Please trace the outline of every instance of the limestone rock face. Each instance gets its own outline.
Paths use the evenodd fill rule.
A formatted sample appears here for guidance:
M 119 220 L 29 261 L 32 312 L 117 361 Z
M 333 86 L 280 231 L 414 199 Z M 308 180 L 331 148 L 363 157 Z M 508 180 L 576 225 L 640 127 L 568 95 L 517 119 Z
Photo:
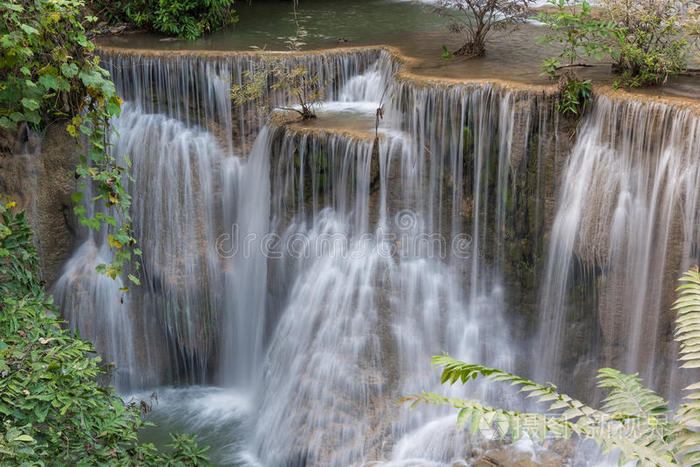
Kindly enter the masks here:
M 76 222 L 72 213 L 71 195 L 76 189 L 76 182 L 73 175 L 78 158 L 79 149 L 73 139 L 66 131 L 64 121 L 49 125 L 41 135 L 29 135 L 24 132 L 15 136 L 6 135 L 3 139 L 4 150 L 0 152 L 0 195 L 7 197 L 16 202 L 18 207 L 26 210 L 31 222 L 40 259 L 43 279 L 50 285 L 56 280 L 62 265 L 70 255 L 75 245 L 76 237 Z

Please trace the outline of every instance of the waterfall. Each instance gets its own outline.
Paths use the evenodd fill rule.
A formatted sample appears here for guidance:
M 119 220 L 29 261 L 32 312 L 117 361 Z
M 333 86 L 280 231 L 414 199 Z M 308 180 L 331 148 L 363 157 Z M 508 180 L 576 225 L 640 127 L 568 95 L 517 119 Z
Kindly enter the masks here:
M 257 132 L 264 125 L 264 116 L 257 112 L 255 103 L 233 106 L 229 97 L 231 85 L 244 83 L 246 72 L 254 71 L 260 60 L 259 55 L 240 53 L 227 54 L 223 53 L 143 56 L 123 51 L 102 50 L 101 55 L 122 99 L 136 104 L 147 113 L 167 115 L 188 125 L 207 129 L 221 138 L 225 148 L 242 157 L 249 152 Z M 339 100 L 348 82 L 374 64 L 380 56 L 388 58 L 388 53 L 373 49 L 358 49 L 350 52 L 340 51 L 323 53 L 280 54 L 276 57 L 288 67 L 303 66 L 318 78 L 325 86 L 324 93 L 325 99 L 330 101 Z M 273 106 L 286 103 L 288 98 L 283 91 L 273 92 L 267 91 Z M 384 74 L 392 73 L 395 67 L 390 59 L 385 58 L 380 71 Z
M 537 373 L 541 380 L 564 381 L 562 362 L 573 354 L 569 345 L 582 337 L 571 337 L 578 331 L 574 323 L 581 320 L 575 287 L 591 286 L 601 336 L 604 362 L 628 372 L 640 372 L 654 387 L 668 391 L 675 382 L 668 368 L 675 368 L 673 347 L 668 337 L 671 333 L 670 305 L 673 300 L 673 286 L 680 273 L 698 260 L 697 206 L 700 184 L 700 119 L 690 111 L 655 103 L 646 103 L 598 97 L 583 123 L 563 175 L 557 211 L 553 224 L 545 274 L 541 292 L 541 323 L 536 349 Z M 594 310 L 586 310 L 585 315 L 595 317 Z
M 398 63 L 390 53 L 376 48 L 278 55 L 287 65 L 302 64 L 326 82 L 327 113 L 351 110 L 371 123 L 381 103 L 386 116 L 378 135 L 372 130 L 347 132 L 268 122 L 250 105 L 233 106 L 228 92 L 260 59 L 254 54 L 203 53 L 143 54 L 109 50 L 101 53 L 126 103 L 112 140 L 116 156 L 128 154 L 133 162 L 133 225 L 143 251 L 142 286 L 131 291 L 122 304 L 117 283 L 88 273 L 110 255 L 100 235 L 86 234 L 57 283 L 56 296 L 69 321 L 118 367 L 115 382 L 122 391 L 161 388 L 174 403 L 197 392 L 195 385 L 220 385 L 200 391 L 215 405 L 244 400 L 245 410 L 206 411 L 213 422 L 193 421 L 225 439 L 216 450 L 219 461 L 234 463 L 253 456 L 264 465 L 348 465 L 374 461 L 437 463 L 464 462 L 473 443 L 455 428 L 449 408 L 424 408 L 411 413 L 394 403 L 401 396 L 429 389 L 497 404 L 517 402 L 509 391 L 475 384 L 443 389 L 428 357 L 444 351 L 466 361 L 521 372 L 530 370 L 547 380 L 566 380 L 561 367 L 585 358 L 627 356 L 626 368 L 656 373 L 672 350 L 665 343 L 672 278 L 697 256 L 698 118 L 690 112 L 661 104 L 637 104 L 598 96 L 570 151 L 553 98 L 540 90 L 512 89 L 493 84 L 429 84 L 398 73 Z M 643 333 L 656 335 L 657 348 L 641 348 Z M 277 106 L 290 98 L 282 93 L 269 96 Z M 186 414 L 200 409 L 202 401 L 189 401 Z M 189 385 L 188 389 L 162 389 L 166 385 Z M 227 448 L 226 431 L 237 430 Z M 241 456 L 241 438 L 248 452 Z
M 267 259 L 263 252 L 264 237 L 268 232 L 270 197 L 269 150 L 274 133 L 265 126 L 256 139 L 248 159 L 243 164 L 235 159 L 229 159 L 223 172 L 224 176 L 223 212 L 226 228 L 231 228 L 231 247 L 237 250 L 222 250 L 223 256 L 227 257 L 224 276 L 225 310 L 225 325 L 222 360 L 219 378 L 225 385 L 252 386 L 256 383 L 255 376 L 261 367 L 263 352 L 262 340 L 267 290 Z
M 173 378 L 193 383 L 206 381 L 210 356 L 218 338 L 215 332 L 219 318 L 221 269 L 214 249 L 216 208 L 214 201 L 215 186 L 213 173 L 225 154 L 211 134 L 186 127 L 183 123 L 163 115 L 149 114 L 128 103 L 114 123 L 113 152 L 118 156 L 130 155 L 134 182 L 125 179 L 125 188 L 135 193 L 131 211 L 136 238 L 143 252 L 142 285 L 120 298 L 120 280 L 112 281 L 94 273 L 94 266 L 111 258 L 104 238 L 89 234 L 85 244 L 74 253 L 56 287 L 57 302 L 71 314 L 73 309 L 92 316 L 69 321 L 96 342 L 98 350 L 103 350 L 99 332 L 90 330 L 90 323 L 105 326 L 120 337 L 106 343 L 119 355 L 123 355 L 121 369 L 140 376 L 141 380 L 118 385 L 119 389 L 127 390 L 154 384 Z M 109 323 L 118 313 L 121 325 L 113 329 Z M 84 302 L 78 295 L 83 287 L 91 291 Z
M 246 235 L 267 233 L 266 160 L 269 143 L 261 140 L 250 150 L 250 144 L 263 124 L 250 105 L 232 109 L 229 96 L 230 83 L 241 82 L 245 70 L 252 69 L 256 59 L 250 54 L 206 60 L 197 56 L 146 58 L 135 55 L 103 54 L 125 104 L 120 118 L 116 119 L 112 150 L 118 158 L 128 154 L 133 164 L 134 182 L 125 181 L 126 188 L 136 193 L 131 210 L 137 239 L 144 252 L 141 287 L 132 289 L 126 298 L 118 290 L 122 284 L 99 277 L 90 278 L 86 273 L 111 257 L 102 237 L 89 235 L 67 264 L 55 289 L 60 307 L 69 310 L 72 325 L 94 341 L 99 351 L 119 367 L 115 385 L 126 391 L 166 382 L 204 383 L 217 380 L 227 384 L 253 378 L 257 358 L 261 359 L 265 300 L 265 260 L 258 255 L 239 261 L 228 259 L 215 246 L 223 233 L 235 225 Z M 337 98 L 346 82 L 373 63 L 379 52 L 371 50 L 345 54 L 287 56 L 291 64 L 304 64 L 328 83 L 327 96 Z
M 64 311 L 66 320 L 72 331 L 79 331 L 82 336 L 88 336 L 106 364 L 114 364 L 112 375 L 114 385 L 119 388 L 128 389 L 150 383 L 148 378 L 138 372 L 139 366 L 136 360 L 135 343 L 133 336 L 133 324 L 127 311 L 129 307 L 128 298 L 125 304 L 119 290 L 123 285 L 120 277 L 115 280 L 95 273 L 95 267 L 110 261 L 109 247 L 93 235 L 89 235 L 64 266 L 63 271 L 54 288 L 54 298 L 57 305 Z
M 516 96 L 493 88 L 461 87 L 415 90 L 396 82 L 390 88 L 389 134 L 376 141 L 324 133 L 284 130 L 273 150 L 272 226 L 286 254 L 271 263 L 272 290 L 279 322 L 272 331 L 264 369 L 261 409 L 254 435 L 254 448 L 265 465 L 350 465 L 368 458 L 389 456 L 397 462 L 414 452 L 402 447 L 391 456 L 391 445 L 416 430 L 436 441 L 426 460 L 445 462 L 456 456 L 454 425 L 446 430 L 445 411 L 427 411 L 409 416 L 394 406 L 399 396 L 436 387 L 436 373 L 428 367 L 428 357 L 444 350 L 464 360 L 513 369 L 516 360 L 503 314 L 505 297 L 501 278 L 509 187 L 518 177 L 515 168 L 526 161 L 527 139 L 534 125 L 530 117 L 534 96 Z M 349 83 L 355 95 L 364 96 L 365 82 L 376 78 L 371 70 Z M 489 398 L 488 392 L 453 390 L 452 394 Z M 424 119 L 426 115 L 438 115 L 437 121 Z M 517 129 L 526 133 L 515 138 Z M 496 204 L 487 198 L 495 194 Z

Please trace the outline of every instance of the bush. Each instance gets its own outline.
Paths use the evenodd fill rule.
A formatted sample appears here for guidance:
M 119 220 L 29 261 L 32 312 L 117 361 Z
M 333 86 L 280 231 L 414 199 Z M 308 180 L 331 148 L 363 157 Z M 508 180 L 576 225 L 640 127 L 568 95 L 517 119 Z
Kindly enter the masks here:
M 559 68 L 585 66 L 578 61 L 584 57 L 594 57 L 599 60 L 610 50 L 606 42 L 611 33 L 612 24 L 600 21 L 592 16 L 592 8 L 586 0 L 579 2 L 575 0 L 548 0 L 549 4 L 554 8 L 554 12 L 544 12 L 539 14 L 538 19 L 547 25 L 546 35 L 536 38 L 539 43 L 548 44 L 556 43 L 562 45 L 562 51 L 558 57 L 543 60 L 543 72 L 554 79 Z
M 612 54 L 613 62 L 613 71 L 621 75 L 616 84 L 633 87 L 665 83 L 669 77 L 683 72 L 687 67 L 685 59 L 687 41 L 683 35 L 686 19 L 692 19 L 697 14 L 697 10 L 689 9 L 690 4 L 683 0 L 660 0 L 652 2 L 640 0 L 602 0 L 601 5 L 609 19 L 616 25 L 615 36 L 619 49 Z
M 304 65 L 288 66 L 283 59 L 269 55 L 264 50 L 260 50 L 260 62 L 251 70 L 246 70 L 243 74 L 243 83 L 231 86 L 231 98 L 236 105 L 243 105 L 247 103 L 254 103 L 257 110 L 263 114 L 271 112 L 271 95 L 267 92 L 268 88 L 272 91 L 280 91 L 295 100 L 299 108 L 291 107 L 279 107 L 280 110 L 292 111 L 298 113 L 303 120 L 317 118 L 313 108 L 322 102 L 324 95 L 324 89 L 328 83 L 322 83 L 319 74 L 310 72 Z M 296 7 L 294 3 L 294 15 L 296 26 L 296 31 L 295 35 L 287 37 L 286 42 L 290 52 L 300 52 L 305 44 L 304 40 L 308 33 L 297 18 Z
M 563 114 L 569 116 L 580 116 L 588 106 L 593 93 L 593 88 L 591 80 L 581 80 L 575 74 L 571 73 L 562 76 L 560 80 L 559 99 L 558 110 Z
M 542 12 L 538 18 L 547 25 L 547 31 L 545 35 L 537 38 L 538 43 L 548 44 L 557 43 L 563 45 L 562 50 L 558 57 L 544 59 L 542 64 L 543 74 L 555 79 L 560 69 L 566 69 L 559 79 L 559 99 L 558 110 L 565 115 L 579 117 L 587 107 L 592 94 L 593 89 L 591 81 L 580 79 L 573 70 L 573 67 L 588 66 L 578 61 L 584 57 L 594 57 L 599 60 L 603 54 L 609 52 L 609 47 L 606 41 L 612 32 L 613 25 L 599 20 L 593 17 L 591 6 L 584 0 L 580 3 L 574 0 L 549 0 L 550 4 L 555 8 L 554 12 Z
M 235 0 L 131 0 L 116 2 L 109 0 L 94 0 L 93 5 L 99 15 L 109 20 L 130 22 L 141 28 L 189 39 L 194 39 L 204 34 L 214 32 L 237 21 L 233 7 Z
M 131 197 L 124 190 L 121 181 L 126 169 L 117 165 L 109 150 L 110 119 L 119 115 L 121 102 L 107 71 L 99 66 L 99 58 L 93 55 L 94 44 L 87 39 L 84 23 L 94 22 L 97 18 L 83 15 L 84 4 L 81 0 L 61 1 L 37 0 L 0 0 L 0 45 L 0 127 L 9 131 L 16 131 L 26 126 L 38 131 L 55 120 L 71 120 L 66 130 L 83 146 L 75 177 L 91 184 L 93 201 L 106 204 L 107 209 L 90 218 L 82 204 L 83 192 L 74 195 L 75 212 L 82 224 L 94 229 L 104 226 L 112 229 L 111 236 L 116 246 L 114 260 L 108 265 L 102 265 L 100 271 L 113 278 L 121 274 L 123 265 L 132 260 L 132 253 L 139 255 L 138 249 L 132 248 L 135 242 L 128 227 Z M 81 181 L 79 186 L 85 191 L 86 185 Z
M 124 465 L 164 465 L 176 463 L 198 465 L 207 464 L 206 448 L 198 447 L 193 436 L 173 434 L 172 452 L 162 453 L 150 444 L 140 444 L 137 439 L 138 430 L 144 424 L 140 415 L 149 408 L 142 402 L 125 404 L 112 388 L 103 386 L 98 382 L 106 375 L 92 345 L 62 329 L 50 296 L 46 295 L 42 282 L 38 278 L 38 260 L 25 213 L 12 213 L 14 203 L 0 204 L 0 426 L 0 464 L 25 465 L 90 465 L 101 464 Z
M 465 35 L 466 42 L 453 55 L 482 56 L 486 54 L 486 39 L 491 30 L 503 29 L 510 25 L 521 23 L 527 18 L 528 8 L 533 0 L 438 0 L 432 6 L 433 12 L 450 20 L 449 28 L 451 32 Z

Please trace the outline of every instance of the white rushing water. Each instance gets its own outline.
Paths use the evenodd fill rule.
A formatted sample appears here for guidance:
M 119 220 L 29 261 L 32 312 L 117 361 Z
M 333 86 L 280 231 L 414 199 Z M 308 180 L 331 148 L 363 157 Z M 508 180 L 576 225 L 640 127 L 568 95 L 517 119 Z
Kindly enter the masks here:
M 250 56 L 208 57 L 193 55 L 150 58 L 124 54 L 105 57 L 122 96 L 127 100 L 114 137 L 114 151 L 133 160 L 134 226 L 143 252 L 142 286 L 120 301 L 119 283 L 89 273 L 110 255 L 100 236 L 89 234 L 64 268 L 54 292 L 69 321 L 118 367 L 114 383 L 124 392 L 162 393 L 155 419 L 174 427 L 208 433 L 217 462 L 269 465 L 349 465 L 378 460 L 389 465 L 445 465 L 467 461 L 484 447 L 455 428 L 455 413 L 446 407 L 410 411 L 395 404 L 399 397 L 425 389 L 500 404 L 519 404 L 509 391 L 470 383 L 467 387 L 439 388 L 439 371 L 430 367 L 429 357 L 444 351 L 465 361 L 519 371 L 530 368 L 551 379 L 560 373 L 571 321 L 566 313 L 572 265 L 582 261 L 604 271 L 599 313 L 621 313 L 630 332 L 619 336 L 634 353 L 626 363 L 629 369 L 655 369 L 640 346 L 649 315 L 658 326 L 667 283 L 653 280 L 687 262 L 695 234 L 698 119 L 687 113 L 598 99 L 564 168 L 544 273 L 534 284 L 520 283 L 544 246 L 548 204 L 555 190 L 553 174 L 561 161 L 555 107 L 543 94 L 509 91 L 488 85 L 422 86 L 393 79 L 397 66 L 386 51 L 338 52 L 286 57 L 292 63 L 303 63 L 329 83 L 322 115 L 344 112 L 372 120 L 381 101 L 386 114 L 379 137 L 267 126 L 250 106 L 232 107 L 227 91 L 256 60 Z M 529 361 L 527 329 L 536 328 L 517 313 L 538 305 L 527 296 L 539 296 L 541 312 L 537 366 Z M 683 224 L 684 259 L 667 268 L 672 243 L 675 222 Z M 541 455 L 527 443 L 508 448 L 534 457 Z
M 541 380 L 562 381 L 561 357 L 568 354 L 567 335 L 575 300 L 571 291 L 575 286 L 575 269 L 594 277 L 603 349 L 607 364 L 628 372 L 640 372 L 656 388 L 678 394 L 679 386 L 669 369 L 674 368 L 674 352 L 663 338 L 671 332 L 668 316 L 676 277 L 698 260 L 697 244 L 700 233 L 697 228 L 698 199 L 700 195 L 700 119 L 690 111 L 676 109 L 666 105 L 598 98 L 582 125 L 564 173 L 557 211 L 553 225 L 542 292 L 540 330 L 535 351 L 538 356 L 538 375 Z

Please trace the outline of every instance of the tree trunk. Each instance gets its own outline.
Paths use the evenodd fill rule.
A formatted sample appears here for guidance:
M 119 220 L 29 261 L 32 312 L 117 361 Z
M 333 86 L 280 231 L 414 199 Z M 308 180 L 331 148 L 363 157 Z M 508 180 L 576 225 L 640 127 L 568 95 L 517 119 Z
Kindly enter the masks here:
M 464 44 L 461 48 L 452 53 L 457 56 L 477 57 L 486 55 L 485 45 L 484 41 L 480 39 L 476 39 L 468 42 Z

